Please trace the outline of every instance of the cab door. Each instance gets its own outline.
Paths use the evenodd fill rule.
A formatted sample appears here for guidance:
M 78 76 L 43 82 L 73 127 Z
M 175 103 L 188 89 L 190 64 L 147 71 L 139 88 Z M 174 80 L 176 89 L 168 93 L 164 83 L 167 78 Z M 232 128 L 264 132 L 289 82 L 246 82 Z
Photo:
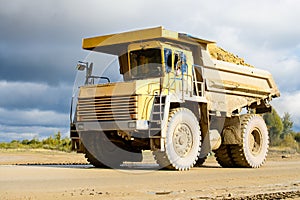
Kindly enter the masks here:
M 192 87 L 192 78 L 191 73 L 189 68 L 191 67 L 187 61 L 187 58 L 186 53 L 185 53 L 181 51 L 178 51 L 174 52 L 174 68 L 176 84 L 176 92 L 181 101 L 184 101 L 186 97 L 190 96 L 191 95 Z
M 192 56 L 190 55 L 186 55 L 190 52 L 184 52 L 180 50 L 176 49 L 165 48 L 164 51 L 164 61 L 165 71 L 166 73 L 164 85 L 165 85 L 168 92 L 168 94 L 172 94 L 172 95 L 178 102 L 183 101 L 184 101 L 187 96 L 187 95 L 191 95 L 192 87 L 192 76 L 191 67 L 192 65 L 190 60 L 188 59 Z

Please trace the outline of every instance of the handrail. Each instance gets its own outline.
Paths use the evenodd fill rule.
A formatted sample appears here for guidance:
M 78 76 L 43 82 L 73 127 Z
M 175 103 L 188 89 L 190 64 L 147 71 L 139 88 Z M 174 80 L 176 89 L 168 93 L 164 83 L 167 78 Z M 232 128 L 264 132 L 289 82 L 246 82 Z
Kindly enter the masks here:
M 90 84 L 94 84 L 96 78 L 97 79 L 103 79 L 107 80 L 108 84 L 109 83 L 111 82 L 109 78 L 108 77 L 96 76 L 95 76 L 91 75 L 93 76 L 88 76 L 89 80 L 90 78 L 91 80 Z

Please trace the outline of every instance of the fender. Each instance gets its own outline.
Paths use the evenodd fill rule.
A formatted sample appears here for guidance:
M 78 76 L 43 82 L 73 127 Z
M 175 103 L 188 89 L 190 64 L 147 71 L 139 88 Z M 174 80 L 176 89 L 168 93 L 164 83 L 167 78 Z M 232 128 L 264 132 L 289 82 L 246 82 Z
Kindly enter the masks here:
M 227 145 L 238 144 L 242 144 L 241 126 L 240 121 L 240 117 L 238 116 L 234 116 L 230 118 L 226 118 L 223 131 L 222 132 L 222 144 Z

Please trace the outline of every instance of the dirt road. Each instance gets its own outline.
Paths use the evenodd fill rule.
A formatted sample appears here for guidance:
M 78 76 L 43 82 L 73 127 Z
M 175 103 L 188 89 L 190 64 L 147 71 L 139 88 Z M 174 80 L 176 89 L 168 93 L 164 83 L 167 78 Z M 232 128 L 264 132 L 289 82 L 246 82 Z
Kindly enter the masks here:
M 181 172 L 177 171 L 157 171 L 151 164 L 139 165 L 131 165 L 129 170 L 127 166 L 120 170 L 104 169 L 96 169 L 89 165 L 81 165 L 77 166 L 67 165 L 20 166 L 16 165 L 0 165 L 0 195 L 1 199 L 216 199 L 229 199 L 260 194 L 269 194 L 276 193 L 274 198 L 282 192 L 285 192 L 281 198 L 289 196 L 295 199 L 300 199 L 300 158 L 289 157 L 285 159 L 279 157 L 271 158 L 261 169 L 230 169 L 220 168 L 212 156 L 210 157 L 203 167 Z M 0 158 L 4 159 L 7 154 L 0 153 Z

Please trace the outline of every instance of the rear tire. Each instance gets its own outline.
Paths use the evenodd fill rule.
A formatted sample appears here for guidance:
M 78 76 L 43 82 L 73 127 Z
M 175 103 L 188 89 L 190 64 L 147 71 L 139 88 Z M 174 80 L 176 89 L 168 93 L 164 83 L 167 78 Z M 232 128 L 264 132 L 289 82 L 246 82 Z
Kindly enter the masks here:
M 242 145 L 233 145 L 231 148 L 231 152 L 235 163 L 238 167 L 257 168 L 263 165 L 266 159 L 267 154 L 269 145 L 269 139 L 267 127 L 262 117 L 258 115 L 250 114 L 252 115 L 245 115 L 241 116 L 241 123 L 242 141 Z
M 205 162 L 207 158 L 207 156 L 206 156 L 202 158 L 199 157 L 198 160 L 197 160 L 195 165 L 193 166 L 195 167 L 199 167 L 203 166 L 203 165 Z
M 218 163 L 221 167 L 228 168 L 235 167 L 235 164 L 231 153 L 231 149 L 230 145 L 221 145 L 218 149 L 213 151 L 215 154 L 216 159 Z
M 166 137 L 165 152 L 157 151 L 153 153 L 158 164 L 163 168 L 181 170 L 187 170 L 194 166 L 197 160 L 200 153 L 201 139 L 201 134 L 198 120 L 195 116 L 189 109 L 183 108 L 177 108 L 171 110 L 170 115 L 168 122 L 167 132 Z

